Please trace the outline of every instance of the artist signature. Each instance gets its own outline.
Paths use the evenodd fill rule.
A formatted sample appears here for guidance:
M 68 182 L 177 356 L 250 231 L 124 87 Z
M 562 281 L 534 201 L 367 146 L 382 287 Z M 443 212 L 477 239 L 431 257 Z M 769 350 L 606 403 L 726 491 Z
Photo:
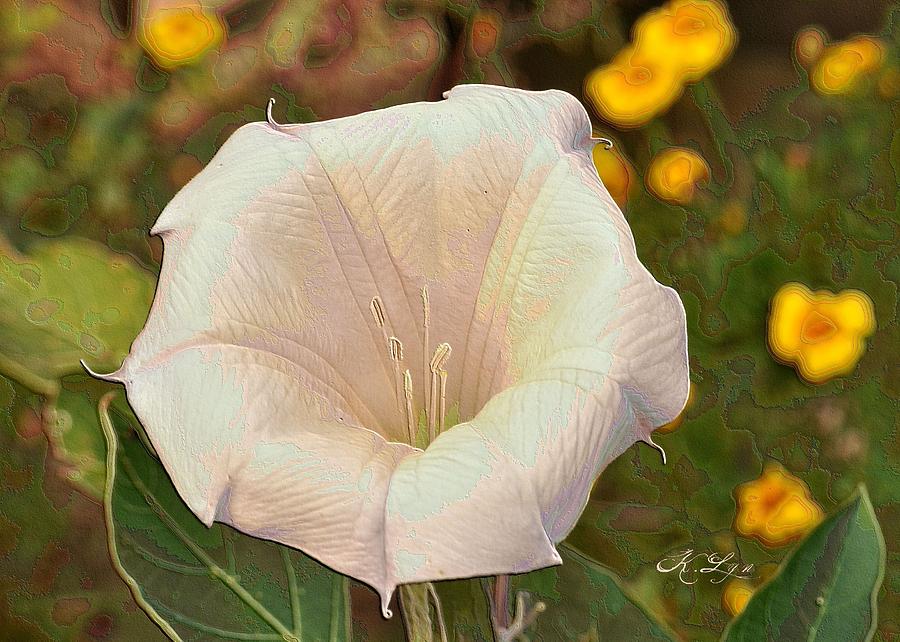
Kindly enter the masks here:
M 666 556 L 656 564 L 656 569 L 662 573 L 670 573 L 677 572 L 677 576 L 683 584 L 694 584 L 705 575 L 709 575 L 711 583 L 718 584 L 730 577 L 748 579 L 752 577 L 754 564 L 745 564 L 739 560 L 735 559 L 735 553 L 731 552 L 724 554 L 710 551 L 702 552 L 696 552 L 692 548 Z

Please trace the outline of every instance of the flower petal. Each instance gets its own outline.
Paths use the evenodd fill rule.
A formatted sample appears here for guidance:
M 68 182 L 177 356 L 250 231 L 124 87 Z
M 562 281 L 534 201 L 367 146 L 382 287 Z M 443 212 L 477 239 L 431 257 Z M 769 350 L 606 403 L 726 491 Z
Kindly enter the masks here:
M 396 583 L 519 571 L 560 563 L 554 545 L 572 529 L 597 475 L 611 458 L 679 413 L 688 393 L 684 311 L 675 293 L 657 284 L 638 261 L 628 225 L 598 178 L 591 159 L 590 123 L 581 105 L 568 94 L 465 85 L 454 89 L 442 103 L 419 103 L 322 123 L 274 128 L 260 123 L 241 128 L 165 210 L 153 230 L 165 239 L 164 263 L 151 316 L 116 377 L 125 382 L 131 402 L 180 494 L 201 520 L 228 522 L 243 531 L 289 544 L 378 589 L 385 606 Z M 417 408 L 425 408 L 426 383 L 420 368 L 438 341 L 453 345 L 446 393 L 464 422 L 443 433 L 425 452 L 397 442 L 406 434 L 385 334 L 402 339 L 405 365 L 412 371 Z M 421 287 L 430 288 L 431 338 L 425 346 Z M 382 300 L 387 328 L 379 328 L 369 310 L 374 295 Z

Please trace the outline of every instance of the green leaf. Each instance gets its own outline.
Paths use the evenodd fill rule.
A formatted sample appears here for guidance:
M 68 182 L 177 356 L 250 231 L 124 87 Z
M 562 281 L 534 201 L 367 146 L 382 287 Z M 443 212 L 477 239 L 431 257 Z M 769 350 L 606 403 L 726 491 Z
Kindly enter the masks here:
M 856 494 L 844 507 L 821 523 L 784 562 L 779 573 L 754 594 L 744 610 L 726 629 L 722 639 L 726 642 L 773 640 L 794 640 L 847 642 L 872 639 L 877 621 L 876 597 L 884 575 L 885 551 L 884 540 L 865 487 L 861 485 Z
M 154 290 L 155 278 L 125 256 L 113 253 L 98 243 L 73 237 L 62 240 L 34 244 L 26 257 L 0 242 L 0 370 L 37 392 L 51 396 L 55 393 L 56 380 L 65 375 L 83 372 L 78 360 L 83 359 L 95 369 L 101 371 L 115 370 L 127 353 L 131 342 L 145 321 Z
M 540 600 L 547 606 L 546 610 L 537 617 L 530 630 L 538 640 L 613 640 L 620 642 L 644 642 L 676 639 L 663 624 L 655 620 L 646 609 L 631 598 L 622 586 L 619 579 L 609 570 L 566 545 L 560 545 L 559 551 L 563 560 L 562 566 L 548 568 L 522 575 L 512 576 L 510 582 L 511 596 L 520 591 L 530 592 L 532 604 Z
M 133 430 L 117 428 L 109 415 L 109 394 L 100 402 L 100 419 L 107 442 L 107 480 L 104 503 L 111 555 L 117 571 L 124 578 L 138 603 L 172 640 L 291 640 L 339 642 L 350 639 L 350 606 L 347 580 L 298 551 L 245 535 L 218 523 L 207 529 L 185 506 L 159 462 L 147 450 Z

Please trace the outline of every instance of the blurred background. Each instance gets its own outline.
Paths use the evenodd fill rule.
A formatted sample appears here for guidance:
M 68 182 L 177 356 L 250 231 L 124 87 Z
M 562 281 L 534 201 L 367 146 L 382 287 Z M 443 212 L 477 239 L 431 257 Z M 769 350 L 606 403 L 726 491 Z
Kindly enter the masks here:
M 631 224 L 640 257 L 657 279 L 677 289 L 687 308 L 693 389 L 684 416 L 658 432 L 670 463 L 645 446 L 634 446 L 603 473 L 570 543 L 614 570 L 649 609 L 687 640 L 714 640 L 796 541 L 865 482 L 889 547 L 877 640 L 900 639 L 900 479 L 898 331 L 898 176 L 900 172 L 900 8 L 888 1 L 764 0 L 752 2 L 601 0 L 165 0 L 18 0 L 0 4 L 0 636 L 12 640 L 153 640 L 163 636 L 136 605 L 109 561 L 102 507 L 105 447 L 96 415 L 97 398 L 109 387 L 82 376 L 79 358 L 101 371 L 116 369 L 146 317 L 161 259 L 161 243 L 146 233 L 166 204 L 238 126 L 263 119 L 270 96 L 279 122 L 310 122 L 412 101 L 437 100 L 454 84 L 474 82 L 568 91 L 584 102 L 599 136 L 615 142 L 594 152 L 598 172 Z M 729 552 L 757 568 L 750 581 L 686 585 L 655 569 L 658 559 L 685 548 Z M 850 323 L 846 297 L 854 297 L 865 324 Z M 355 589 L 362 606 L 375 608 L 364 588 Z M 798 316 L 773 314 L 781 305 L 798 309 Z

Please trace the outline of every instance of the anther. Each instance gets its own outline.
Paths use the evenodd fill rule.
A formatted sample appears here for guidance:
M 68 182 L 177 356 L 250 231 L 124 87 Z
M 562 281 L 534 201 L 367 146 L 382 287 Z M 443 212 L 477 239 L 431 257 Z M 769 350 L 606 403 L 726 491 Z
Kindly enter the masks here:
M 430 362 L 429 367 L 431 374 L 431 396 L 429 425 L 429 439 L 432 440 L 443 431 L 445 422 L 446 402 L 446 385 L 447 373 L 443 367 L 447 362 L 452 352 L 452 347 L 445 342 L 438 345 Z
M 445 342 L 438 345 L 430 362 L 430 370 L 434 373 L 439 373 L 449 358 L 452 352 L 452 347 L 447 343 Z
M 370 309 L 377 325 L 381 328 L 385 328 L 385 318 L 383 306 L 381 299 L 377 295 L 371 300 Z
M 403 360 L 403 348 L 402 343 L 396 336 L 391 336 L 389 339 L 389 347 L 391 359 L 396 362 L 399 362 Z

